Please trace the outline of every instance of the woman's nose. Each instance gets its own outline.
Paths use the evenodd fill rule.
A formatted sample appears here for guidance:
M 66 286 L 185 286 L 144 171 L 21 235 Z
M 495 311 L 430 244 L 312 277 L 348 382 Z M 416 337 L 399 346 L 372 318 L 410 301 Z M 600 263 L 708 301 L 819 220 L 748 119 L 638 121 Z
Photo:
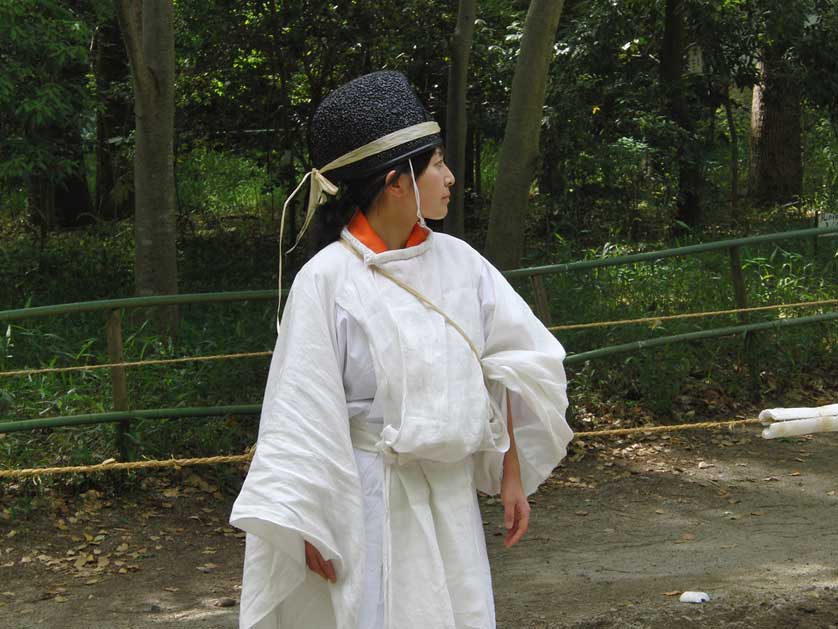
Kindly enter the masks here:
M 452 172 L 448 167 L 446 164 L 446 170 L 447 176 L 445 180 L 445 185 L 449 188 L 453 186 L 455 182 L 455 178 Z

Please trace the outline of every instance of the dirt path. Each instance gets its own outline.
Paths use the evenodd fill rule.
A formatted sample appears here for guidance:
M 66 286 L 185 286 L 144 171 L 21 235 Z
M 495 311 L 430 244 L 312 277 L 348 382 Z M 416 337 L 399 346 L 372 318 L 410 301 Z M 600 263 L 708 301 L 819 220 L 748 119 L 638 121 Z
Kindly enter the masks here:
M 568 461 L 534 498 L 533 523 L 525 540 L 510 552 L 502 548 L 500 504 L 484 500 L 484 516 L 492 560 L 499 628 L 690 627 L 838 627 L 838 433 L 797 440 L 762 441 L 754 432 L 738 431 L 608 443 L 584 451 L 581 460 Z M 177 484 L 148 482 L 141 502 L 109 499 L 90 491 L 71 504 L 58 500 L 21 516 L 20 499 L 0 503 L 0 627 L 108 628 L 235 627 L 243 541 L 225 522 L 231 500 L 196 475 L 184 473 Z M 685 605 L 671 592 L 697 589 L 710 594 L 709 604 Z

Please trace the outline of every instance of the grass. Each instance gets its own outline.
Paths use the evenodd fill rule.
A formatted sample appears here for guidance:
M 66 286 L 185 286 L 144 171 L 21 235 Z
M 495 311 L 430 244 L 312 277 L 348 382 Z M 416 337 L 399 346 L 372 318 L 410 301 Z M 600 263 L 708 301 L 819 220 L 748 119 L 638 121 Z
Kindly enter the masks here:
M 571 395 L 575 408 L 592 409 L 603 417 L 636 413 L 665 422 L 711 390 L 739 400 L 761 399 L 782 404 L 783 392 L 808 379 L 835 378 L 836 325 L 825 324 L 759 334 L 750 340 L 747 361 L 741 336 L 673 346 L 601 360 L 572 370 Z M 727 254 L 723 252 L 546 276 L 554 323 L 588 322 L 730 308 L 734 306 Z M 6 238 L 0 256 L 0 309 L 131 295 L 131 230 L 126 224 L 52 236 L 41 250 L 24 233 Z M 182 306 L 179 335 L 171 341 L 156 336 L 143 321 L 125 318 L 124 358 L 134 360 L 272 349 L 275 336 L 273 302 Z M 275 286 L 275 239 L 258 223 L 234 228 L 192 231 L 179 241 L 179 271 L 182 292 L 235 290 Z M 216 405 L 260 402 L 269 364 L 267 359 L 251 359 L 129 369 L 129 400 L 133 408 Z M 834 240 L 823 241 L 816 259 L 810 241 L 792 241 L 744 249 L 742 255 L 750 305 L 837 298 Z M 89 313 L 13 323 L 0 330 L 0 370 L 107 362 L 103 313 Z M 19 419 L 104 411 L 111 408 L 110 377 L 106 371 L 0 379 L 0 418 Z M 151 457 L 196 456 L 242 451 L 256 439 L 257 420 L 253 417 L 134 421 L 131 434 L 139 455 Z M 113 425 L 12 433 L 0 438 L 0 466 L 16 467 L 97 462 L 116 455 Z M 563 332 L 558 336 L 570 352 L 735 323 L 735 316 L 665 322 L 655 327 L 636 325 Z M 672 246 L 663 242 L 586 247 L 556 239 L 542 246 L 528 264 L 605 257 Z M 774 319 L 776 312 L 751 314 L 751 321 Z M 525 296 L 530 289 L 525 281 L 515 283 Z M 785 229 L 800 227 L 789 221 Z M 714 410 L 698 405 L 702 413 Z

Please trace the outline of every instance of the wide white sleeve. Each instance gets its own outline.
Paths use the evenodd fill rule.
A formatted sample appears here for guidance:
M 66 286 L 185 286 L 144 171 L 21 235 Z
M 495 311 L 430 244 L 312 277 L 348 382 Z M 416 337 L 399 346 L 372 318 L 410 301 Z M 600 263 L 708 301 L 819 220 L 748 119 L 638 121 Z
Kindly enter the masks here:
M 564 416 L 568 405 L 566 376 L 563 364 L 565 352 L 558 340 L 544 326 L 500 272 L 485 260 L 479 293 L 484 324 L 485 346 L 481 362 L 490 392 L 506 418 L 506 396 L 510 400 L 514 432 L 524 490 L 528 495 L 534 492 L 564 457 L 573 434 Z M 492 494 L 500 490 L 503 453 L 485 452 L 478 455 L 475 470 L 475 481 L 479 490 Z
M 297 277 L 285 308 L 267 382 L 255 454 L 243 486 L 231 513 L 230 523 L 247 532 L 240 619 L 240 627 L 302 627 L 318 617 L 315 612 L 326 614 L 322 627 L 354 628 L 361 585 L 364 547 L 362 501 L 358 473 L 352 449 L 335 330 L 334 303 L 312 277 Z M 335 567 L 339 581 L 331 586 L 305 567 L 303 540 L 311 542 Z

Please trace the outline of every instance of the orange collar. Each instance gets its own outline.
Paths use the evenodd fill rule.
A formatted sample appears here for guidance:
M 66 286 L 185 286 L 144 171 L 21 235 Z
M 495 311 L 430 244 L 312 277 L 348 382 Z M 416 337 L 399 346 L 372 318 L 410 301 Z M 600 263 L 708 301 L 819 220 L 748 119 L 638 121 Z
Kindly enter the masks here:
M 373 229 L 364 213 L 357 209 L 348 226 L 349 232 L 363 244 L 376 254 L 385 252 L 390 249 L 377 233 Z M 428 232 L 417 223 L 414 226 L 405 244 L 405 248 L 414 246 L 420 244 L 426 240 Z

